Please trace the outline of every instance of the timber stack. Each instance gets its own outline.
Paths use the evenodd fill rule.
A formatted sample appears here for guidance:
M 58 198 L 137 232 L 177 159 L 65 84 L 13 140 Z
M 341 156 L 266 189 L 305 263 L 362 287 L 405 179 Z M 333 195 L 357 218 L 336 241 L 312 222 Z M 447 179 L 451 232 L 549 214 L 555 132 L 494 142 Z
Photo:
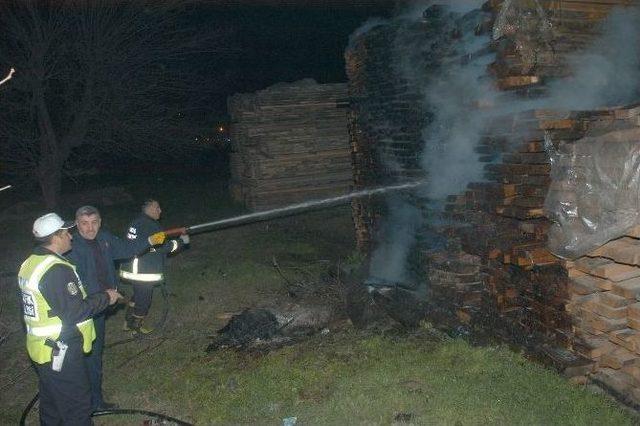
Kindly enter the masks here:
M 551 254 L 548 246 L 552 226 L 544 203 L 548 196 L 567 191 L 566 183 L 552 173 L 551 158 L 555 149 L 568 153 L 587 136 L 635 128 L 640 132 L 639 108 L 632 106 L 573 112 L 534 110 L 490 118 L 475 152 L 485 165 L 485 181 L 471 183 L 463 193 L 448 196 L 443 219 L 434 227 L 448 242 L 435 247 L 421 246 L 415 270 L 424 270 L 433 311 L 448 317 L 448 323 L 483 332 L 521 346 L 541 356 L 576 381 L 597 380 L 632 404 L 640 405 L 640 228 L 631 229 L 625 235 L 571 262 Z M 493 11 L 496 60 L 487 68 L 499 90 L 527 98 L 545 95 L 547 82 L 569 75 L 569 55 L 589 45 L 600 30 L 598 25 L 615 6 L 640 3 L 626 0 L 490 1 L 483 7 Z M 424 153 L 419 130 L 429 123 L 423 102 L 407 108 L 422 115 L 409 124 L 380 118 L 402 103 L 394 101 L 399 96 L 422 93 L 419 84 L 401 79 L 393 71 L 390 52 L 399 49 L 393 21 L 358 37 L 346 54 L 354 112 L 350 120 L 352 144 L 359 160 L 355 162 L 357 182 L 364 186 L 390 175 L 388 164 L 381 160 L 388 147 L 399 147 L 419 158 Z M 383 206 L 364 200 L 354 211 L 357 235 L 362 248 L 370 248 L 372 235 L 385 212 Z M 423 28 L 410 29 L 428 45 L 434 36 Z M 400 161 L 400 173 L 409 177 L 413 169 Z M 394 137 L 395 128 L 403 128 L 398 137 Z M 405 140 L 407 130 L 414 132 Z
M 491 328 L 507 341 L 517 343 L 545 357 L 566 374 L 582 381 L 589 375 L 622 395 L 633 389 L 640 389 L 640 377 L 636 369 L 640 368 L 640 341 L 637 298 L 640 294 L 640 228 L 629 229 L 627 236 L 609 242 L 574 261 L 567 261 L 553 255 L 547 248 L 550 222 L 546 217 L 545 198 L 558 192 L 570 197 L 568 183 L 551 174 L 550 153 L 559 148 L 568 153 L 589 134 L 611 135 L 610 130 L 628 129 L 640 136 L 639 107 L 628 107 L 564 113 L 548 111 L 532 111 L 498 119 L 477 149 L 487 154 L 486 182 L 470 183 L 465 193 L 449 197 L 446 211 L 458 225 L 448 231 L 449 236 L 459 241 L 458 252 L 447 252 L 449 264 L 468 263 L 471 255 L 480 264 L 484 278 L 482 283 L 457 299 L 451 310 L 463 324 Z M 443 268 L 442 253 L 426 253 L 434 291 L 438 295 Z M 640 403 L 640 392 L 629 402 Z M 498 153 L 502 156 L 498 163 L 492 160 Z M 521 129 L 523 133 L 511 133 L 509 129 Z M 608 143 L 617 143 L 612 135 Z
M 438 27 L 418 26 L 407 28 L 402 25 L 379 25 L 372 28 L 365 37 L 355 38 L 345 53 L 346 71 L 349 78 L 348 92 L 350 101 L 349 129 L 353 157 L 355 186 L 359 189 L 425 177 L 419 163 L 421 147 L 415 142 L 421 139 L 421 131 L 427 120 L 427 116 L 422 108 L 420 87 L 412 83 L 397 66 L 400 57 L 409 55 L 422 40 L 436 37 Z M 365 252 L 369 251 L 379 227 L 379 219 L 387 208 L 383 199 L 355 199 L 352 204 L 358 248 Z M 395 43 L 403 35 L 409 35 L 412 39 Z M 430 58 L 426 56 L 425 68 Z
M 244 202 L 251 210 L 264 210 L 300 202 L 343 194 L 349 191 L 353 184 L 353 173 L 347 123 L 346 84 L 318 84 L 310 78 L 292 83 L 281 83 L 255 93 L 232 95 L 228 101 L 228 109 L 232 120 L 231 129 L 232 151 L 230 160 L 231 168 L 231 193 L 236 201 Z
M 496 80 L 497 86 L 502 90 L 517 91 L 527 96 L 537 96 L 544 93 L 544 84 L 556 78 L 567 77 L 570 73 L 567 61 L 572 54 L 588 47 L 595 37 L 600 35 L 601 28 L 600 23 L 607 18 L 613 7 L 637 5 L 637 0 L 542 0 L 528 1 L 506 0 L 489 0 L 485 6 L 496 12 L 497 17 L 494 28 L 494 36 L 497 40 L 496 61 L 489 67 Z

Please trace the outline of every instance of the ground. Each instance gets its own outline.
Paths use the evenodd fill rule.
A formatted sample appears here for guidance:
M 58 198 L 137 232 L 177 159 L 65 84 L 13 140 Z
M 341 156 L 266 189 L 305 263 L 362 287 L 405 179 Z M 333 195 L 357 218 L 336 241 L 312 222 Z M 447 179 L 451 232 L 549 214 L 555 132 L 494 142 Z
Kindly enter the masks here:
M 282 424 L 285 418 L 296 417 L 298 424 L 570 424 L 637 424 L 636 416 L 610 399 L 582 386 L 572 385 L 552 371 L 526 360 L 522 355 L 501 346 L 473 347 L 463 340 L 449 338 L 425 323 L 418 330 L 357 330 L 345 320 L 294 345 L 262 353 L 224 350 L 213 353 L 204 352 L 216 330 L 225 324 L 229 315 L 248 307 L 275 306 L 290 302 L 283 276 L 292 281 L 313 279 L 329 265 L 356 261 L 353 229 L 348 206 L 193 236 L 190 249 L 169 260 L 170 312 L 165 328 L 148 340 L 123 343 L 105 350 L 105 391 L 108 398 L 124 407 L 156 411 L 196 424 Z M 0 230 L 3 234 L 3 254 L 0 263 L 0 424 L 16 424 L 23 409 L 36 392 L 37 380 L 25 354 L 14 273 L 29 250 L 30 220 L 27 214 L 0 215 Z M 132 177 L 108 181 L 123 187 L 137 199 L 155 193 L 163 205 L 165 226 L 189 225 L 243 213 L 242 207 L 229 201 L 224 180 L 207 176 L 197 178 L 176 176 L 162 179 Z M 137 210 L 135 201 L 103 208 L 105 227 L 122 235 L 127 222 Z M 108 344 L 128 337 L 121 329 L 124 312 L 120 308 L 108 320 Z M 142 424 L 143 417 L 110 417 L 96 418 L 96 424 Z M 154 304 L 156 317 L 161 312 L 162 300 L 157 293 Z M 28 424 L 38 423 L 34 412 L 28 417 Z M 65 214 L 78 206 L 65 206 Z M 273 268 L 274 258 L 281 270 Z

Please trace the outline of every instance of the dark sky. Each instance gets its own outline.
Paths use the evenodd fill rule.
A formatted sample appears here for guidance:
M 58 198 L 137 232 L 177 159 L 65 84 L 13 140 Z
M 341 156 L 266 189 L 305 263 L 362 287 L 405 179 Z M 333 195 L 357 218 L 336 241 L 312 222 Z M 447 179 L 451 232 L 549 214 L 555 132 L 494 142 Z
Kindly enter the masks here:
M 217 2 L 203 2 L 194 12 L 201 24 L 217 26 L 231 30 L 226 51 L 213 55 L 207 60 L 198 64 L 216 89 L 202 100 L 209 112 L 207 120 L 225 114 L 226 96 L 238 92 L 251 92 L 281 81 L 288 82 L 310 77 L 321 83 L 346 81 L 343 54 L 350 34 L 370 17 L 387 17 L 394 6 L 390 1 L 373 1 L 357 3 L 313 0 L 306 2 L 277 2 L 280 6 L 264 5 L 272 2 L 264 0 L 260 2 L 239 1 L 227 2 L 225 6 Z M 296 4 L 307 4 L 303 8 Z

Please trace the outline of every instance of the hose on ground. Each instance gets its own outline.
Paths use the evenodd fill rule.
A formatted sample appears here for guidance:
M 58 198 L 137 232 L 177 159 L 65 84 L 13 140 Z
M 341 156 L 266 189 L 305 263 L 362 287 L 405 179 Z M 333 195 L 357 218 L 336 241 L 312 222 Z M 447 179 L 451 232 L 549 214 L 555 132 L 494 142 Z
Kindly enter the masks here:
M 141 415 L 155 418 L 159 420 L 171 422 L 180 426 L 194 426 L 190 423 L 162 414 L 146 410 L 130 409 L 111 409 L 109 410 L 104 410 L 93 412 L 91 416 L 94 417 L 99 417 L 111 415 Z M 20 419 L 20 426 L 24 426 L 28 415 L 39 398 L 39 393 L 37 393 L 25 408 Z

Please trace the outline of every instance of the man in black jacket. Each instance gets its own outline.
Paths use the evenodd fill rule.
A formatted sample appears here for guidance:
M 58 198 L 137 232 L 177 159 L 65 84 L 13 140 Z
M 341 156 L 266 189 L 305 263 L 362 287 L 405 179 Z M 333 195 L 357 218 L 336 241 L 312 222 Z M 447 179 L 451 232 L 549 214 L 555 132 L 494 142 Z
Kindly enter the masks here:
M 135 334 L 147 334 L 152 331 L 141 326 L 150 309 L 154 286 L 161 284 L 164 280 L 164 272 L 165 260 L 168 254 L 173 253 L 190 242 L 188 235 L 184 234 L 177 239 L 173 239 L 151 248 L 142 254 L 134 257 L 132 261 L 121 264 L 120 269 L 120 277 L 131 282 L 133 287 L 133 297 L 127 310 L 126 317 L 125 330 L 131 330 Z M 142 212 L 129 226 L 126 237 L 131 241 L 145 240 L 150 236 L 162 231 L 158 221 L 162 212 L 158 201 L 149 198 L 142 204 Z
M 77 232 L 73 234 L 74 242 L 72 250 L 67 257 L 75 264 L 78 274 L 90 295 L 116 288 L 118 282 L 114 260 L 129 259 L 149 248 L 151 245 L 147 238 L 135 241 L 124 240 L 101 228 L 101 215 L 97 208 L 90 206 L 82 206 L 76 212 Z M 101 410 L 115 408 L 115 404 L 109 403 L 104 401 L 102 389 L 102 360 L 105 337 L 105 312 L 94 316 L 96 335 L 91 354 L 86 359 L 91 382 L 92 404 L 93 410 Z
M 110 304 L 114 304 L 120 296 L 116 290 L 109 288 L 88 297 L 73 265 L 63 256 L 71 247 L 72 236 L 67 230 L 73 226 L 73 222 L 64 222 L 56 213 L 50 213 L 37 219 L 33 226 L 33 233 L 40 245 L 21 266 L 18 276 L 22 296 L 24 317 L 27 333 L 27 350 L 39 376 L 40 420 L 41 425 L 91 425 L 91 403 L 90 384 L 83 355 L 90 351 L 95 335 L 95 329 L 91 317 L 101 312 Z

